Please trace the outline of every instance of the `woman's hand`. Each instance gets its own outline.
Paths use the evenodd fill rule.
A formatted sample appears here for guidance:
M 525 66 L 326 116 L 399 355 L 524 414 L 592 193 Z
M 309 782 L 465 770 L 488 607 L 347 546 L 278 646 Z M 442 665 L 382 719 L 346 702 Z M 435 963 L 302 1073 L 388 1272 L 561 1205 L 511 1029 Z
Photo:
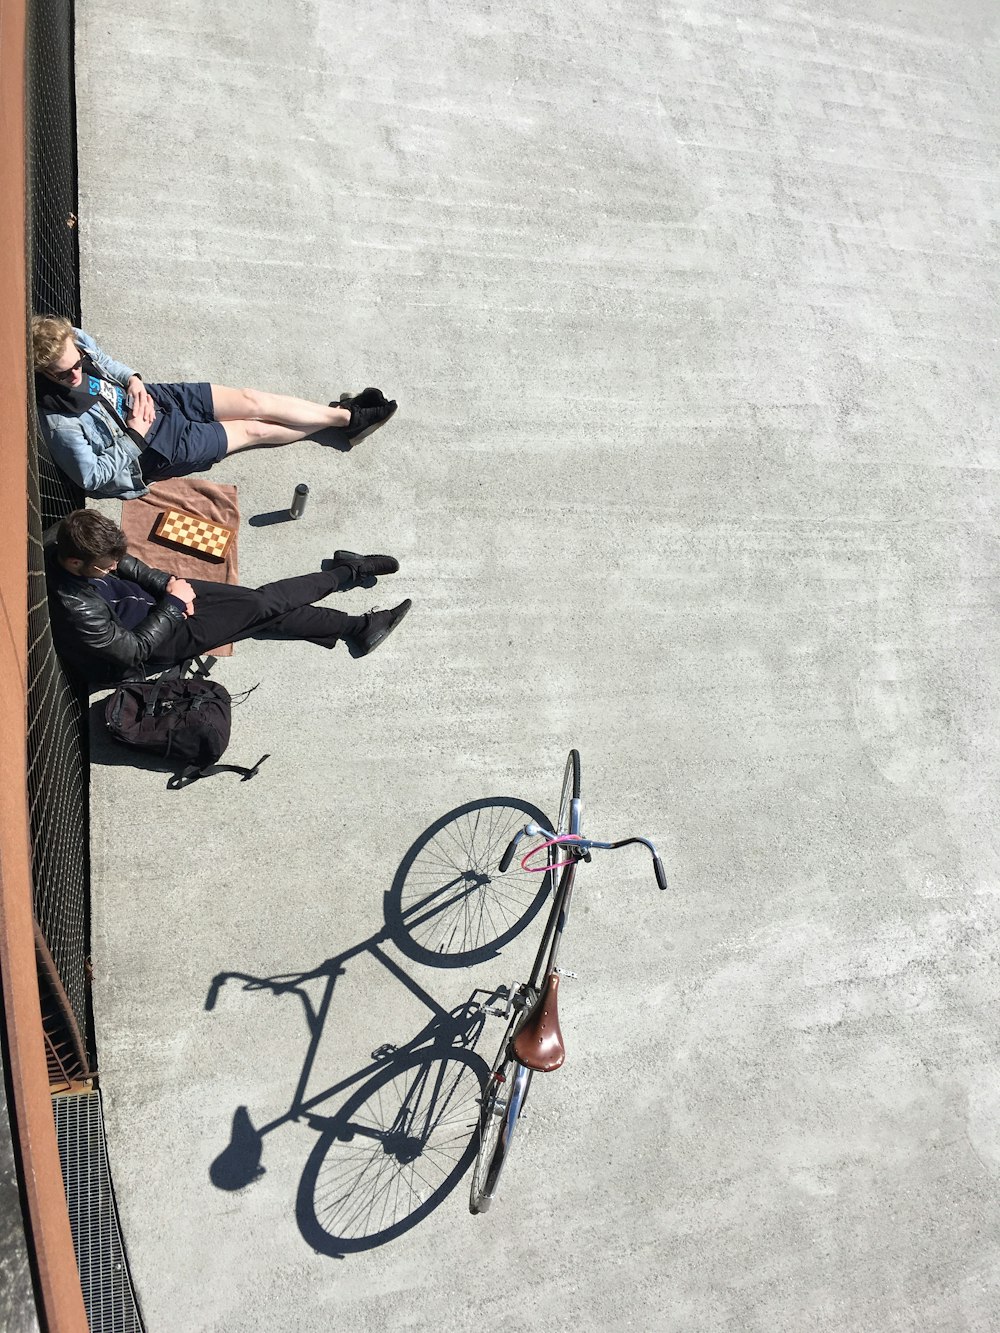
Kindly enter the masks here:
M 139 376 L 133 375 L 128 381 L 126 387 L 127 392 L 132 396 L 132 407 L 130 415 L 127 420 L 129 425 L 136 429 L 144 436 L 155 419 L 156 410 L 154 401 Z

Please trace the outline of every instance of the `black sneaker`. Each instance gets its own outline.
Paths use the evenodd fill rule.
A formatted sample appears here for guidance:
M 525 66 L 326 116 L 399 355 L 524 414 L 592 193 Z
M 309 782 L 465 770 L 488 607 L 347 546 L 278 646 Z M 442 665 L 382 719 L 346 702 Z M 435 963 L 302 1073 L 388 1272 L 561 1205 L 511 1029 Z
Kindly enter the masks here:
M 329 402 L 329 407 L 343 407 L 350 411 L 352 405 L 363 407 L 370 407 L 379 405 L 387 402 L 382 391 L 374 387 L 368 387 L 355 396 L 347 392 L 341 393 L 338 400 Z
M 364 555 L 344 550 L 336 550 L 331 561 L 334 566 L 345 565 L 351 568 L 356 579 L 397 573 L 399 569 L 399 562 L 393 557 L 385 555 Z
M 359 406 L 354 402 L 342 405 L 349 408 L 351 414 L 349 423 L 345 429 L 345 433 L 349 442 L 353 443 L 361 440 L 385 423 L 396 412 L 397 404 L 394 399 L 371 406 Z
M 364 656 L 374 651 L 401 621 L 410 609 L 412 603 L 410 599 L 406 599 L 397 606 L 389 610 L 373 609 L 365 618 L 367 623 L 364 630 L 354 638 L 354 644 L 358 650 L 357 655 Z

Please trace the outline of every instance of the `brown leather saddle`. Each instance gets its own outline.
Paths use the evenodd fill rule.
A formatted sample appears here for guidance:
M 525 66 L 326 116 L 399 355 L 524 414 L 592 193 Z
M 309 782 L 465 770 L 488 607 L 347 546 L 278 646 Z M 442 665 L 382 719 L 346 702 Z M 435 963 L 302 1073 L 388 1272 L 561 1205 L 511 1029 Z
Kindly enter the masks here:
M 559 1024 L 557 1004 L 559 977 L 554 971 L 549 976 L 543 990 L 527 1015 L 514 1040 L 513 1048 L 516 1059 L 526 1067 L 539 1072 L 550 1072 L 559 1068 L 564 1062 L 566 1053 Z

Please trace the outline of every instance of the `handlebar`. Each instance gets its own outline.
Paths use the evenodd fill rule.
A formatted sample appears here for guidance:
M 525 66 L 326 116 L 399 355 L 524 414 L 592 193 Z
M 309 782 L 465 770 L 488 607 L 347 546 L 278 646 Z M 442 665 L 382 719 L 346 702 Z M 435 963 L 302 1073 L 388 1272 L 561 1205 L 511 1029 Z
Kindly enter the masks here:
M 660 891 L 667 890 L 667 880 L 662 863 L 652 842 L 645 838 L 636 836 L 613 842 L 605 842 L 569 835 L 559 835 L 530 822 L 516 833 L 502 855 L 498 867 L 499 873 L 507 873 L 521 838 L 540 836 L 547 840 L 547 845 L 558 845 L 567 847 L 580 860 L 593 849 L 614 850 L 632 844 L 640 844 L 647 848 L 652 857 L 654 873 Z M 541 851 L 543 847 L 536 847 L 522 859 L 522 867 L 529 872 L 544 873 L 552 868 L 548 864 L 536 867 L 525 865 L 526 861 L 537 851 Z
M 519 834 L 509 843 L 499 863 L 498 869 L 500 873 L 504 873 L 508 870 L 514 855 L 519 839 L 521 835 Z

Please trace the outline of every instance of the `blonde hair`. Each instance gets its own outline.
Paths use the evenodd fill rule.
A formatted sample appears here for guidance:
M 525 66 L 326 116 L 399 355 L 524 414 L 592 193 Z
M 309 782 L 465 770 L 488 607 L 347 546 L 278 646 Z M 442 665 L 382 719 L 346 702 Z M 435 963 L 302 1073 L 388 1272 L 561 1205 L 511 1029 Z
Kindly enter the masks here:
M 75 336 L 72 324 L 65 317 L 33 315 L 31 321 L 32 352 L 35 369 L 44 370 L 58 359 L 64 350 L 67 340 Z

